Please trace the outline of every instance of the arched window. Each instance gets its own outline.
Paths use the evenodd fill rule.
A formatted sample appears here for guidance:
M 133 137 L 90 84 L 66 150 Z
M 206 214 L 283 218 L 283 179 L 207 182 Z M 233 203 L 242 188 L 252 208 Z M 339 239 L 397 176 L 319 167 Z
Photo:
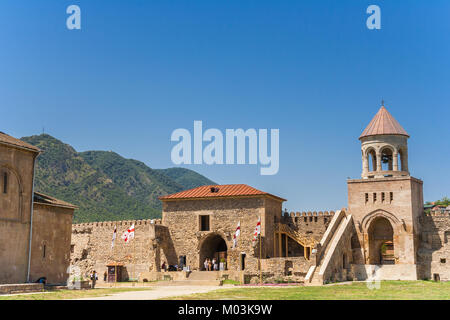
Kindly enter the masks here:
M 0 199 L 0 208 L 2 209 L 0 213 L 0 218 L 14 220 L 19 220 L 21 217 L 21 186 L 20 182 L 19 177 L 13 169 L 6 167 L 0 167 L 0 194 L 4 194 Z
M 391 148 L 389 147 L 384 147 L 381 151 L 381 161 L 382 171 L 392 171 L 393 169 L 393 152 Z
M 7 172 L 4 172 L 3 175 L 3 193 L 6 194 L 7 194 L 8 184 L 8 176 Z
M 367 151 L 367 159 L 369 171 L 377 171 L 377 167 L 376 154 L 375 150 L 372 148 Z

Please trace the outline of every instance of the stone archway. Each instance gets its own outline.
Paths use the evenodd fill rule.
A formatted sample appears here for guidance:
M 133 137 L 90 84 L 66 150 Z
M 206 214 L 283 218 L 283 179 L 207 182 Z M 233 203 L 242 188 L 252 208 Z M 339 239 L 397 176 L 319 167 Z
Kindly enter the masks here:
M 222 236 L 218 234 L 214 233 L 207 236 L 202 242 L 200 246 L 199 257 L 199 270 L 205 270 L 204 265 L 204 261 L 208 258 L 212 260 L 214 257 L 219 263 L 221 259 L 227 260 L 227 252 L 228 248 L 226 242 Z
M 374 264 L 378 265 L 383 264 L 393 264 L 395 263 L 393 251 L 394 251 L 394 230 L 390 222 L 386 217 L 378 216 L 372 220 L 368 229 L 369 247 L 369 264 Z

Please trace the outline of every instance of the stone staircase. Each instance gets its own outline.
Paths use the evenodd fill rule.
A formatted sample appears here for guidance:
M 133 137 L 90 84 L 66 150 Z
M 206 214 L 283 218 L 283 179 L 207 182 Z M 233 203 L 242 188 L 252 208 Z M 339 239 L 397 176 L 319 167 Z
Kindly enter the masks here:
M 305 285 L 324 285 L 324 276 L 328 270 L 330 263 L 334 257 L 334 254 L 344 234 L 349 231 L 349 229 L 352 219 L 351 215 L 347 215 L 344 210 L 339 210 L 334 216 L 320 242 L 321 249 L 317 259 L 318 264 L 315 266 L 311 266 L 305 278 Z

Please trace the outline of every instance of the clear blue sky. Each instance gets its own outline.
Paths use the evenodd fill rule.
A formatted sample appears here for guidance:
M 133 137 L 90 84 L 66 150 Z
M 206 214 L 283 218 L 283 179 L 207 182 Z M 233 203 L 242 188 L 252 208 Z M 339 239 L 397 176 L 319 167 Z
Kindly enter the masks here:
M 385 99 L 387 108 L 411 136 L 409 143 L 409 165 L 412 176 L 424 179 L 424 200 L 434 200 L 450 194 L 450 37 L 449 0 L 419 1 L 218 1 L 155 1 L 70 1 L 56 0 L 36 1 L 2 0 L 0 4 L 0 104 L 1 111 L 0 130 L 17 137 L 39 134 L 44 126 L 46 132 L 82 151 L 89 150 L 112 150 L 126 157 L 141 160 L 153 168 L 171 167 L 170 152 L 174 144 L 170 142 L 170 135 L 175 128 L 192 129 L 194 120 L 203 120 L 205 128 L 280 128 L 280 170 L 276 176 L 260 176 L 258 166 L 242 165 L 187 166 L 220 183 L 245 183 L 288 199 L 286 208 L 296 211 L 338 209 L 347 205 L 346 178 L 359 178 L 361 171 L 360 143 L 357 138 L 379 108 L 381 99 Z M 66 29 L 66 8 L 71 4 L 80 5 L 82 12 L 82 31 Z M 381 6 L 382 30 L 366 29 L 366 9 L 371 3 Z

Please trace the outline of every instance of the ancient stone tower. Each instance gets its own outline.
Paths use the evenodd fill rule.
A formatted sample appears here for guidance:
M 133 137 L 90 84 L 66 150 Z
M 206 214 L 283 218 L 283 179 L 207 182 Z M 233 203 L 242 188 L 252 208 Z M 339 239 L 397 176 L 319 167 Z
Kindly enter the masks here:
M 398 274 L 400 278 L 404 278 L 405 273 L 413 278 L 417 278 L 416 263 L 417 251 L 420 228 L 419 217 L 423 212 L 423 204 L 422 181 L 410 176 L 408 165 L 408 147 L 407 142 L 409 135 L 382 105 L 378 112 L 360 136 L 362 160 L 362 170 L 361 179 L 348 180 L 348 208 L 353 217 L 356 233 L 352 239 L 353 263 L 363 265 L 399 265 L 391 268 L 393 273 Z

